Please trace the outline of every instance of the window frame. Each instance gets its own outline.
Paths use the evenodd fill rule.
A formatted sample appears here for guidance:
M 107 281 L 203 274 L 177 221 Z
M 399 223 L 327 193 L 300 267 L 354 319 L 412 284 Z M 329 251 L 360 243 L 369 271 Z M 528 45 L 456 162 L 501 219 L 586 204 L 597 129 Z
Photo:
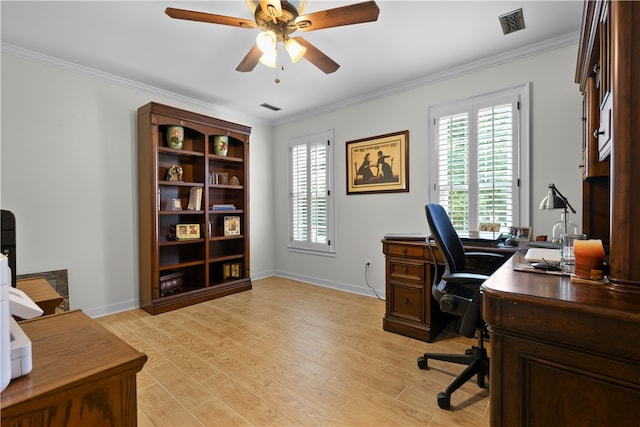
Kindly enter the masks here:
M 530 222 L 530 214 L 531 206 L 530 197 L 531 179 L 530 156 L 530 82 L 521 85 L 459 100 L 430 106 L 428 119 L 430 144 L 428 152 L 430 169 L 429 178 L 429 200 L 434 203 L 439 203 L 440 198 L 439 177 L 439 130 L 438 121 L 440 117 L 446 117 L 465 112 L 470 112 L 469 129 L 473 128 L 474 136 L 477 137 L 477 113 L 481 109 L 491 105 L 503 104 L 509 102 L 516 102 L 518 106 L 513 117 L 514 129 L 514 147 L 513 168 L 514 173 L 512 226 L 528 226 Z M 469 230 L 456 230 L 461 232 L 477 230 L 477 206 L 475 210 L 470 209 Z M 476 162 L 470 161 L 475 165 L 469 169 L 469 177 L 477 173 Z M 473 153 L 477 154 L 477 138 L 469 149 Z M 475 219 L 471 219 L 471 212 L 476 214 Z
M 335 255 L 335 228 L 333 174 L 333 129 L 289 139 L 288 152 L 289 204 L 288 208 L 289 226 L 288 246 L 289 250 L 324 255 Z M 326 242 L 318 242 L 312 240 L 313 233 L 311 232 L 312 220 L 307 220 L 307 240 L 294 240 L 294 228 L 296 224 L 294 217 L 294 175 L 293 152 L 295 146 L 305 145 L 307 149 L 313 146 L 326 145 L 327 149 L 326 156 L 325 180 L 324 184 L 327 192 L 326 199 Z M 311 168 L 307 166 L 307 182 L 309 182 L 312 173 Z M 307 150 L 307 165 L 309 165 L 309 150 Z M 307 201 L 310 197 L 310 187 L 307 191 Z

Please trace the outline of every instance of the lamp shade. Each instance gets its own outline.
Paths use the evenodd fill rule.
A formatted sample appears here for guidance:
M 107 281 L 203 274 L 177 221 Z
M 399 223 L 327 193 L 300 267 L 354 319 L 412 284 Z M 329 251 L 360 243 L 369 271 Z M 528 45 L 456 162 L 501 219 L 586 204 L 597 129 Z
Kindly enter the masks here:
M 274 48 L 270 51 L 265 52 L 261 57 L 260 56 L 259 62 L 269 67 L 274 68 L 276 67 L 277 63 L 277 51 L 274 46 Z
M 263 53 L 268 53 L 272 51 L 276 48 L 277 37 L 274 31 L 268 30 L 270 31 L 264 31 L 258 34 L 256 38 L 256 43 L 257 45 Z
M 567 204 L 564 198 L 559 195 L 554 185 L 555 184 L 550 184 L 547 196 L 544 197 L 540 204 L 539 209 L 542 210 L 565 209 L 567 208 Z
M 307 49 L 295 40 L 291 39 L 288 39 L 285 44 L 285 48 L 290 56 L 293 63 L 297 62 L 304 57 Z

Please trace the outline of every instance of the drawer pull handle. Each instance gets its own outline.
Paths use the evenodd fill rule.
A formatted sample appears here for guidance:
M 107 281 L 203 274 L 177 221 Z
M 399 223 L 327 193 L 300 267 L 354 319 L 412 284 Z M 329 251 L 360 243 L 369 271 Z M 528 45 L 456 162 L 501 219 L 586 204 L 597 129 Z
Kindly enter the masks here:
M 406 255 L 407 249 L 406 248 L 402 248 L 402 253 L 405 253 Z
M 404 304 L 408 304 L 409 302 L 408 298 L 404 298 L 404 301 L 403 299 Z
M 404 271 L 405 274 L 408 273 L 408 267 L 407 269 L 405 266 Z

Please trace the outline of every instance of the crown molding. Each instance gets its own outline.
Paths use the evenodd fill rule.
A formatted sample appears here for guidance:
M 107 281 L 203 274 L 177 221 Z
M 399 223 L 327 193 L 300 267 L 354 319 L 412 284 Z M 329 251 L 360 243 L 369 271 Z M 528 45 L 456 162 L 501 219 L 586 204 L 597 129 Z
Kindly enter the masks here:
M 190 97 L 133 80 L 125 78 L 71 62 L 6 43 L 2 43 L 1 48 L 1 53 L 10 55 L 66 70 L 67 71 L 74 72 L 122 86 L 138 90 L 154 93 L 160 96 L 174 99 L 199 106 L 208 111 L 212 110 L 219 114 L 223 114 L 227 113 L 240 119 L 249 120 L 255 123 L 269 126 L 273 124 L 260 118 L 255 117 L 214 104 L 195 98 Z

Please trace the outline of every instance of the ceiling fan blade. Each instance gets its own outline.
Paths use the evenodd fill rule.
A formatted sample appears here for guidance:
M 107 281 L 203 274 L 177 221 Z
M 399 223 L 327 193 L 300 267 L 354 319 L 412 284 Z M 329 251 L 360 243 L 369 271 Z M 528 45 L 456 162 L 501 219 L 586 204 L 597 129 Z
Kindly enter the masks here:
M 304 58 L 310 62 L 325 73 L 329 74 L 334 72 L 341 66 L 326 55 L 305 39 L 301 37 L 293 37 L 293 39 L 299 43 L 307 49 Z
M 377 21 L 379 14 L 379 8 L 373 0 L 355 4 L 302 15 L 295 19 L 295 23 L 299 30 L 304 31 L 310 31 L 341 26 Z
M 253 70 L 259 61 L 260 57 L 262 56 L 262 52 L 258 46 L 255 44 L 236 68 L 236 71 L 243 72 L 249 72 Z
M 245 19 L 226 16 L 207 13 L 173 8 L 169 7 L 165 9 L 165 13 L 172 18 L 202 22 L 226 25 L 244 28 L 256 28 L 256 22 Z
M 280 0 L 260 0 L 260 5 L 262 10 L 269 16 L 274 19 L 274 24 L 276 18 L 282 17 L 282 8 Z

